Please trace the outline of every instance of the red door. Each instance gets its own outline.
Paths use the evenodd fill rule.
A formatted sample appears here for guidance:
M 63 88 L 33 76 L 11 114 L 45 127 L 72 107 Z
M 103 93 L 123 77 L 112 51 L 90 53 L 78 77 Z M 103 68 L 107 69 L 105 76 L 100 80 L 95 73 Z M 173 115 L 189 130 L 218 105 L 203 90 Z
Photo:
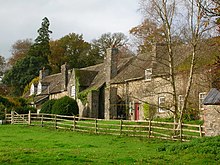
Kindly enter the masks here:
M 139 103 L 135 103 L 135 120 L 139 120 Z

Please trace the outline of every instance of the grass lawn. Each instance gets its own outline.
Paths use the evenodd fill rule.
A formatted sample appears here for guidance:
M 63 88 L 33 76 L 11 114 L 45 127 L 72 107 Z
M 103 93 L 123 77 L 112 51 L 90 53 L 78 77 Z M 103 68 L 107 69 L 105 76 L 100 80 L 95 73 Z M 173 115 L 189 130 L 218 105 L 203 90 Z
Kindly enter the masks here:
M 0 125 L 0 165 L 9 164 L 68 164 L 197 164 L 220 164 L 220 137 L 197 139 L 190 142 L 184 142 L 184 143 L 154 139 L 113 136 L 109 135 L 98 135 L 57 130 L 50 128 L 45 128 L 34 126 L 2 125 Z

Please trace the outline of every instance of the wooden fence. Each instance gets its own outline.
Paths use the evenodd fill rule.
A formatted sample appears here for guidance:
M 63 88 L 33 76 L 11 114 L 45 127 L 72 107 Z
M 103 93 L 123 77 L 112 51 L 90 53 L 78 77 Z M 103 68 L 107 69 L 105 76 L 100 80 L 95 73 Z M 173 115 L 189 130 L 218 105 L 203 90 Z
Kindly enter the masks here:
M 61 115 L 36 113 L 22 114 L 10 113 L 12 114 L 6 114 L 6 119 L 8 123 L 15 124 L 21 124 L 36 125 L 44 127 L 53 127 L 57 129 L 68 129 L 74 131 L 86 132 L 98 134 L 110 134 L 115 135 L 134 136 L 152 138 L 156 138 L 176 140 L 187 141 L 192 139 L 201 137 L 205 134 L 204 130 L 204 126 L 201 125 L 183 124 L 177 129 L 173 129 L 178 125 L 170 122 L 146 121 L 141 121 L 119 120 L 109 120 L 89 118 L 85 118 L 73 116 L 67 116 Z

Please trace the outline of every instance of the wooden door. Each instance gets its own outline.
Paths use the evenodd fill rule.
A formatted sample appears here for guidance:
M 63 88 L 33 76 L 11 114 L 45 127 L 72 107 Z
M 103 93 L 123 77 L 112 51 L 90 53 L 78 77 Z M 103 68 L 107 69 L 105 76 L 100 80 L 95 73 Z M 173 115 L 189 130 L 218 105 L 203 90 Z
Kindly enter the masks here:
M 139 120 L 139 103 L 135 103 L 135 120 Z

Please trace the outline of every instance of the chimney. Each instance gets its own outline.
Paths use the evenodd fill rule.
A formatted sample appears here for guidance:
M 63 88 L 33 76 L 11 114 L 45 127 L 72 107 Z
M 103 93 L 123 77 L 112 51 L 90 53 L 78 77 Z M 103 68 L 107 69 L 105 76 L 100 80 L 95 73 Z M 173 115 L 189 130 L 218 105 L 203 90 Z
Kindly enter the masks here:
M 62 65 L 61 68 L 62 82 L 62 88 L 64 91 L 67 90 L 68 77 L 68 73 L 67 64 L 66 63 Z
M 104 63 L 105 67 L 106 80 L 105 97 L 105 110 L 104 115 L 105 119 L 112 119 L 116 117 L 117 117 L 117 110 L 115 105 L 116 105 L 117 94 L 117 90 L 115 87 L 111 87 L 110 82 L 110 80 L 116 76 L 117 74 L 117 59 L 118 49 L 116 48 L 108 48 L 107 51 L 106 58 Z
M 39 71 L 39 80 L 41 80 L 45 78 L 45 77 L 49 75 L 49 70 L 44 68 L 43 69 Z
M 106 84 L 109 84 L 111 79 L 115 77 L 117 74 L 117 59 L 118 49 L 116 48 L 109 48 L 108 47 L 105 61 L 105 65 L 106 79 Z

